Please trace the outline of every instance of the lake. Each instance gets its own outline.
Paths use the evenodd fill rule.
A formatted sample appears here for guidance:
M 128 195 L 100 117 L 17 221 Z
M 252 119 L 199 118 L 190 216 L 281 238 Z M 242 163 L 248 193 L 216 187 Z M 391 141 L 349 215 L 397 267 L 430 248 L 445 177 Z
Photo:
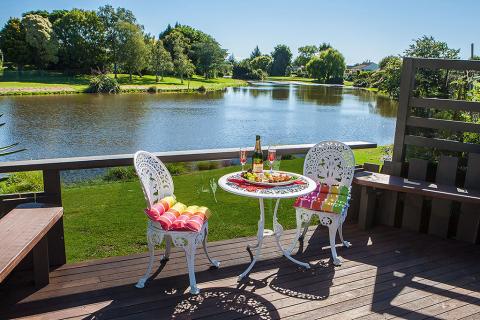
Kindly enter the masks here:
M 247 87 L 231 88 L 221 92 L 195 93 L 100 95 L 84 94 L 73 95 L 0 97 L 0 112 L 6 125 L 0 129 L 0 146 L 18 142 L 26 151 L 1 159 L 10 160 L 132 153 L 140 149 L 151 151 L 166 151 L 226 147 L 253 146 L 256 134 L 262 135 L 262 145 L 313 143 L 330 138 L 343 141 L 362 140 L 375 142 L 381 145 L 393 143 L 397 102 L 368 91 L 353 88 L 286 84 L 256 83 Z

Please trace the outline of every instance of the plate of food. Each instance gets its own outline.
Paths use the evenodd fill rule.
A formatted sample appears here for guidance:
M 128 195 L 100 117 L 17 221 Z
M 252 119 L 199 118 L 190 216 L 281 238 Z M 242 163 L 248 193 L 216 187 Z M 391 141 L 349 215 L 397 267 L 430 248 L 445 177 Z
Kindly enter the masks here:
M 280 186 L 289 185 L 295 182 L 299 177 L 299 175 L 293 174 L 288 172 L 278 171 L 274 171 L 272 172 L 268 171 L 264 171 L 260 174 L 254 173 L 250 170 L 241 173 L 241 178 L 245 181 L 249 183 L 257 185 L 272 186 Z

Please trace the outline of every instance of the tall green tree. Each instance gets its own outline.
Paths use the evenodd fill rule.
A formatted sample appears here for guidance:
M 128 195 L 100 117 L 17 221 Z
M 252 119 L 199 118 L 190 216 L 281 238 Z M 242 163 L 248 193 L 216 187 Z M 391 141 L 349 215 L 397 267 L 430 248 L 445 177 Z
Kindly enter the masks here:
M 253 70 L 257 70 L 259 69 L 265 72 L 265 73 L 269 73 L 273 60 L 270 56 L 266 55 L 262 55 L 255 58 L 250 61 L 250 64 Z
M 162 40 L 157 40 L 152 47 L 152 52 L 150 58 L 150 65 L 155 74 L 157 83 L 159 80 L 159 74 L 162 81 L 165 73 L 173 71 L 173 63 L 172 58 L 169 52 L 165 48 L 163 44 Z
M 95 11 L 88 11 L 77 9 L 73 9 L 65 14 L 54 23 L 54 30 L 60 44 L 59 51 L 59 66 L 63 69 L 71 69 L 86 72 L 93 68 L 104 70 L 107 60 L 107 55 L 105 39 L 105 29 L 101 20 L 98 16 Z
M 285 45 L 277 45 L 271 54 L 273 60 L 271 68 L 271 75 L 276 76 L 285 76 L 287 68 L 290 66 L 292 58 L 292 54 L 289 47 Z
M 314 45 L 306 45 L 308 46 L 303 46 L 298 48 L 298 52 L 299 54 L 294 61 L 293 64 L 296 67 L 305 67 L 312 57 L 319 52 L 319 48 Z
M 379 67 L 380 69 L 384 69 L 387 65 L 388 63 L 392 61 L 395 61 L 400 58 L 397 56 L 391 55 L 389 55 L 381 59 L 379 63 Z
M 253 50 L 250 55 L 250 60 L 252 60 L 257 57 L 262 56 L 262 54 L 258 46 L 258 44 Z
M 458 59 L 459 55 L 460 49 L 455 49 L 449 48 L 447 42 L 437 41 L 434 37 L 425 35 L 420 38 L 414 40 L 414 41 L 404 53 L 405 56 L 414 57 L 432 58 L 451 59 Z
M 322 51 L 316 56 L 309 61 L 306 66 L 307 70 L 311 76 L 317 79 L 326 83 L 335 82 L 339 82 L 343 81 L 343 76 L 345 69 L 345 61 L 343 55 L 338 51 L 334 49 L 330 48 L 329 49 Z
M 404 53 L 405 56 L 414 57 L 430 58 L 451 59 L 459 59 L 459 49 L 451 49 L 446 42 L 438 41 L 433 37 L 425 35 L 415 40 Z M 449 92 L 448 87 L 449 81 L 449 72 L 444 70 L 421 70 L 417 73 L 416 80 L 416 90 L 417 94 L 428 97 L 448 98 Z
M 132 24 L 136 24 L 136 19 L 132 11 L 120 7 L 115 9 L 110 5 L 106 5 L 99 8 L 97 13 L 102 22 L 104 26 L 104 35 L 106 43 L 106 47 L 109 53 L 109 60 L 113 65 L 114 73 L 116 79 L 117 77 L 119 60 L 120 52 L 119 54 L 120 40 L 120 22 L 126 22 Z
M 388 56 L 381 61 L 384 61 L 387 57 L 386 63 L 384 64 L 379 72 L 381 72 L 381 78 L 378 82 L 378 88 L 383 91 L 388 93 L 391 98 L 398 99 L 400 94 L 400 81 L 401 75 L 402 61 L 400 57 Z
M 58 50 L 58 43 L 54 36 L 52 26 L 49 20 L 39 15 L 26 15 L 22 21 L 22 23 L 25 27 L 26 42 L 35 50 L 34 60 L 38 68 L 43 69 L 50 63 L 56 63 L 58 60 L 57 54 Z
M 324 51 L 328 49 L 333 48 L 330 43 L 324 42 L 320 44 L 318 48 L 318 50 L 319 52 Z
M 148 54 L 146 44 L 145 44 L 143 32 L 140 27 L 134 24 L 122 21 L 118 25 L 119 36 L 118 57 L 123 69 L 129 74 L 130 81 L 132 81 L 132 77 L 133 73 L 137 73 L 141 74 L 141 71 L 146 67 Z
M 181 78 L 181 83 L 184 84 L 184 77 L 189 77 L 194 74 L 195 67 L 184 51 L 185 49 L 179 39 L 174 43 L 173 50 L 174 54 L 173 55 L 173 61 L 175 69 L 175 73 Z
M 198 72 L 202 74 L 207 78 L 215 78 L 218 72 L 223 70 L 226 68 L 226 64 L 227 50 L 221 48 L 219 44 L 214 40 L 209 39 L 204 41 L 196 43 L 192 49 L 194 50 L 197 57 L 196 65 Z
M 4 54 L 4 60 L 11 63 L 15 64 L 18 70 L 22 70 L 24 66 L 32 61 L 31 49 L 29 47 L 26 41 L 26 36 L 25 29 L 20 19 L 16 18 L 10 18 L 0 32 L 0 48 Z

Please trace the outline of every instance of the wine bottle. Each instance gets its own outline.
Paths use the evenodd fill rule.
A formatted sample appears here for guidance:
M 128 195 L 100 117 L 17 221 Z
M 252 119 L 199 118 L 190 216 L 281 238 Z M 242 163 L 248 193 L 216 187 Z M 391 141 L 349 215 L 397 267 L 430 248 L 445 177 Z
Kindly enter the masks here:
M 263 155 L 261 147 L 261 142 L 260 137 L 258 134 L 256 137 L 256 142 L 254 152 L 252 156 L 252 171 L 255 173 L 262 173 L 263 171 Z

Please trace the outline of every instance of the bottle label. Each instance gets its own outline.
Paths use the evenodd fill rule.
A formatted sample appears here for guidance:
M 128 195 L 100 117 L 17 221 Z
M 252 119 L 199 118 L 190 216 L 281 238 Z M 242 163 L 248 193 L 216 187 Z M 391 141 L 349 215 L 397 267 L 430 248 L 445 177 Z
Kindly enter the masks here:
M 255 173 L 262 173 L 263 171 L 263 163 L 256 163 L 254 162 L 252 166 L 252 171 Z

